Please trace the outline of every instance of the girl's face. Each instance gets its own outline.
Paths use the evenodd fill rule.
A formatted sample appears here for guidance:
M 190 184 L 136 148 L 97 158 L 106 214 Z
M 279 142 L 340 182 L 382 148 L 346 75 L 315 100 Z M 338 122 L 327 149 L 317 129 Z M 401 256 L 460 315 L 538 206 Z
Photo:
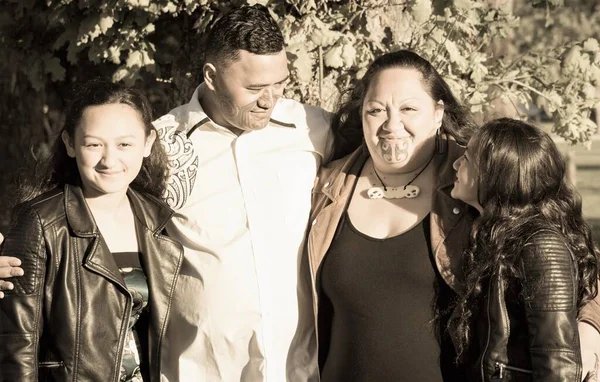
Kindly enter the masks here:
M 125 104 L 117 103 L 86 107 L 75 131 L 74 137 L 70 137 L 67 133 L 63 132 L 62 138 L 67 150 L 68 155 L 76 160 L 83 186 L 84 195 L 88 198 L 109 194 L 125 194 L 129 185 L 136 177 L 141 169 L 143 158 L 150 155 L 152 145 L 156 137 L 154 130 L 148 137 L 140 113 L 130 106 Z
M 451 192 L 451 196 L 456 199 L 458 199 L 478 209 L 480 213 L 484 210 L 478 201 L 478 170 L 474 164 L 472 155 L 473 151 L 473 139 L 471 139 L 463 155 L 456 160 L 453 164 L 453 167 L 456 171 L 456 179 L 454 183 L 454 187 Z
M 415 69 L 399 68 L 390 68 L 377 73 L 372 79 L 362 107 L 362 122 L 365 141 L 375 165 L 381 170 L 390 172 L 404 168 L 413 169 L 421 165 L 431 153 L 430 149 L 423 146 L 435 144 L 433 138 L 437 129 L 441 127 L 444 111 L 443 104 L 434 101 L 423 86 L 421 73 Z

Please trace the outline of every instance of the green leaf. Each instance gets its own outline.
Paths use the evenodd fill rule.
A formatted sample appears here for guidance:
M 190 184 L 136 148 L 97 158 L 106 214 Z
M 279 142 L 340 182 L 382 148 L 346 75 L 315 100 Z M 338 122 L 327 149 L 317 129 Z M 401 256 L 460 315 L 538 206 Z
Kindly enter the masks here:
M 468 66 L 468 62 L 462 55 L 455 42 L 449 39 L 447 39 L 444 44 L 444 46 L 450 57 L 451 62 L 455 63 L 462 70 L 466 70 Z
M 66 73 L 65 68 L 60 64 L 60 60 L 56 57 L 53 57 L 49 54 L 45 54 L 43 57 L 44 69 L 45 73 L 50 74 L 51 80 L 55 82 L 58 81 L 64 81 Z
M 313 75 L 313 61 L 311 60 L 308 52 L 304 46 L 301 46 L 296 53 L 296 59 L 292 61 L 292 66 L 295 70 L 296 75 L 298 80 L 302 82 L 311 82 Z
M 394 7 L 389 7 L 386 11 L 387 16 L 388 14 L 389 25 L 394 41 L 399 44 L 411 42 L 412 34 L 411 16 L 404 12 L 402 7 L 396 6 Z
M 587 52 L 596 53 L 600 51 L 600 47 L 598 41 L 594 38 L 590 38 L 586 40 L 585 40 L 583 44 L 583 50 Z
M 385 14 L 380 11 L 372 10 L 367 10 L 366 15 L 366 21 L 365 25 L 366 29 L 369 33 L 369 39 L 379 42 L 386 37 L 385 28 L 385 24 L 387 24 L 387 20 L 384 20 Z
M 98 24 L 101 32 L 104 34 L 114 25 L 114 19 L 111 15 L 104 14 L 100 16 Z
M 433 11 L 431 0 L 413 0 L 412 6 L 410 9 L 410 13 L 414 20 L 419 24 L 426 22 L 431 16 Z

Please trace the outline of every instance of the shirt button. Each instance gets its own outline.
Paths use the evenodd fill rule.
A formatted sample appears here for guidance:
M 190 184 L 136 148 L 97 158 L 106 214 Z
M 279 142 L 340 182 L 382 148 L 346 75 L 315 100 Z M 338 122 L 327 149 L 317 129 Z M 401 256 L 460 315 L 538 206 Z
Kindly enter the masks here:
M 317 219 L 314 219 L 312 222 L 313 227 L 317 222 Z
M 456 216 L 457 215 L 460 213 L 460 209 L 458 207 L 454 207 L 456 208 L 453 208 L 453 212 Z
M 329 182 L 326 182 L 324 186 L 324 188 L 328 188 L 330 184 Z

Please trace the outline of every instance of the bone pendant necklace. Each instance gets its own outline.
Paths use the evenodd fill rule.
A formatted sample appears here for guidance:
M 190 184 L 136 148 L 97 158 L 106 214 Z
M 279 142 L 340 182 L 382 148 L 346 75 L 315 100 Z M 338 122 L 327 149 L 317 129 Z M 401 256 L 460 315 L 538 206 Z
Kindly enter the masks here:
M 375 175 L 381 184 L 382 187 L 375 186 L 368 189 L 367 192 L 369 199 L 379 199 L 383 198 L 388 199 L 398 199 L 405 198 L 410 199 L 418 197 L 420 193 L 420 188 L 417 186 L 412 184 L 418 177 L 428 166 L 433 158 L 433 154 L 423 168 L 405 185 L 400 187 L 387 187 L 377 172 L 374 163 L 372 163 L 373 171 Z

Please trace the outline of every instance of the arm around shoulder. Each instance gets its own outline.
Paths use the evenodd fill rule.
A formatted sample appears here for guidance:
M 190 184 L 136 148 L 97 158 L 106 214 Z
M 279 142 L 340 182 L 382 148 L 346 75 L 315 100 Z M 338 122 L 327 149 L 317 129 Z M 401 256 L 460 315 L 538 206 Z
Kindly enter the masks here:
M 524 278 L 523 286 L 529 338 L 529 343 L 534 381 L 580 381 L 582 372 L 577 321 L 577 307 L 578 283 L 575 262 L 569 250 L 559 235 L 551 232 L 544 232 L 536 235 L 524 248 L 521 255 Z
M 1 255 L 19 258 L 26 274 L 22 277 L 9 279 L 14 285 L 14 289 L 6 294 L 5 298 L 0 299 L 0 369 L 4 380 L 27 381 L 38 381 L 37 362 L 39 340 L 42 330 L 42 313 L 43 289 L 46 265 L 46 249 L 42 225 L 39 218 L 34 210 L 28 207 L 24 207 L 18 212 L 2 249 Z

